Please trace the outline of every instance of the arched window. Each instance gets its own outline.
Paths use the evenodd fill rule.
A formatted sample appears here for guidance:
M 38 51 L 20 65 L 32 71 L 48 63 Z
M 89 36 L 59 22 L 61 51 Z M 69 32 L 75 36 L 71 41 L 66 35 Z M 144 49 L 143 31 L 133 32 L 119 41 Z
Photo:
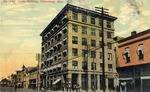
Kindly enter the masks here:
M 139 60 L 143 60 L 144 58 L 144 48 L 143 44 L 140 44 L 138 47 L 137 53 L 139 57 Z
M 128 63 L 130 62 L 130 50 L 127 46 L 127 49 L 126 47 L 123 54 L 123 58 L 127 61 L 125 62 Z

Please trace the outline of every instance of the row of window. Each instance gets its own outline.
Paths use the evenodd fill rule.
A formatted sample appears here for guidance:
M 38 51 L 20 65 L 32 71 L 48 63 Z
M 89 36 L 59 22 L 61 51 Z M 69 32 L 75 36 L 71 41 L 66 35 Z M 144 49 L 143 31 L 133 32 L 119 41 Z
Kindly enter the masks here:
M 78 13 L 73 12 L 72 17 L 73 20 L 78 21 Z M 96 24 L 96 21 L 94 17 L 91 17 L 90 19 L 90 23 L 94 25 Z M 82 22 L 87 23 L 87 16 L 86 15 L 82 15 Z M 111 22 L 107 20 L 106 28 L 107 26 L 107 28 L 111 28 Z M 102 26 L 102 19 L 99 19 L 99 26 Z
M 76 36 L 72 36 L 72 44 L 78 44 L 78 37 Z M 82 45 L 88 46 L 87 45 L 87 38 L 82 38 Z M 96 47 L 96 40 L 92 40 L 91 38 L 91 45 L 92 47 Z M 108 42 L 107 41 L 107 45 L 108 49 L 112 49 L 112 43 Z M 102 41 L 99 41 L 99 46 L 102 46 Z
M 51 38 L 51 42 L 46 43 L 49 44 L 54 42 L 54 40 L 57 41 L 59 41 L 61 38 L 63 32 L 63 35 L 67 33 L 67 28 L 66 27 L 63 29 L 56 35 L 55 36 L 54 38 Z M 50 38 L 51 35 L 49 34 L 54 34 L 54 30 L 51 30 L 49 33 L 42 38 L 43 41 L 49 38 Z
M 73 60 L 72 63 L 72 68 L 74 69 L 78 69 L 78 61 Z M 87 70 L 88 68 L 88 63 L 85 61 L 83 61 L 82 64 L 82 68 L 83 70 Z M 97 66 L 96 62 L 91 62 L 91 70 L 96 70 L 97 69 L 96 65 Z M 108 64 L 108 69 L 109 71 L 113 71 L 113 65 L 112 64 Z M 103 67 L 103 64 L 101 62 L 100 64 L 100 68 L 102 71 Z
M 78 56 L 78 49 L 74 48 L 72 48 L 72 55 L 74 56 Z M 96 58 L 96 51 L 91 51 L 90 56 L 91 54 L 91 58 Z M 83 58 L 84 57 L 87 56 L 88 53 L 86 49 L 85 51 L 83 48 L 82 53 Z M 112 60 L 112 53 L 108 53 L 107 56 L 108 60 Z M 99 54 L 99 58 L 102 59 L 103 55 L 103 53 L 101 51 Z
M 72 26 L 72 31 L 74 32 L 78 32 L 78 25 L 74 24 Z M 87 34 L 87 27 L 83 26 L 82 27 L 82 34 Z M 93 28 L 90 29 L 91 33 L 92 36 L 96 36 L 96 30 Z M 112 33 L 111 32 L 107 32 L 107 38 L 110 39 L 112 38 Z M 102 37 L 102 31 L 99 31 L 99 37 Z
M 46 59 L 47 58 L 53 54 L 54 52 L 59 51 L 60 51 L 60 50 L 63 44 L 65 46 L 67 43 L 67 39 L 64 40 L 60 43 L 62 44 L 58 44 L 56 45 L 47 52 L 46 53 L 42 55 L 42 57 L 43 59 L 46 55 Z M 44 48 L 42 48 L 42 53 L 44 50 Z
M 144 58 L 144 48 L 143 44 L 139 44 L 137 51 L 138 57 L 139 60 L 143 60 Z M 123 58 L 126 60 L 126 63 L 130 63 L 130 48 L 128 47 L 126 48 L 125 49 L 123 54 Z

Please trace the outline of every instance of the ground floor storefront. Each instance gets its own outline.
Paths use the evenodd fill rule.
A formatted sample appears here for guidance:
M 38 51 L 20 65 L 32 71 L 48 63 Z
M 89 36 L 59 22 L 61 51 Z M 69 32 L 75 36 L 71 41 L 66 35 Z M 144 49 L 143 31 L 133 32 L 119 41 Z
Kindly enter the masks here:
M 102 73 L 97 73 L 93 74 L 92 72 L 87 73 L 86 71 L 86 73 L 80 72 L 81 73 L 75 72 L 67 72 L 65 73 L 49 74 L 42 75 L 41 78 L 42 84 L 41 82 L 41 87 L 45 87 L 43 88 L 56 91 L 77 91 L 84 92 L 88 90 L 88 92 L 93 92 L 95 90 L 97 92 L 101 92 L 102 90 L 103 83 L 102 80 Z M 106 75 L 106 92 L 116 92 L 117 84 L 117 77 L 116 73 L 112 73 L 108 75 L 108 72 Z
M 120 92 L 149 92 L 150 88 L 150 74 L 149 67 L 150 69 L 150 64 L 144 64 L 146 65 L 141 65 L 135 66 L 125 67 L 119 68 L 117 69 L 119 76 L 119 88 Z

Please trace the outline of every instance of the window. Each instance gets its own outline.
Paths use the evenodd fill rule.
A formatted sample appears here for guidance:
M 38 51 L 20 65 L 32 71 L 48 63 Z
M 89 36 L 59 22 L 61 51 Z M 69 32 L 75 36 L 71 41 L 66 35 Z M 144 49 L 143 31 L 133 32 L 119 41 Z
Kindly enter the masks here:
M 91 70 L 96 70 L 96 63 L 95 62 L 91 62 Z
M 96 58 L 96 51 L 91 51 L 91 58 Z
M 87 39 L 86 38 L 82 38 L 82 45 L 87 45 Z
M 107 28 L 111 28 L 111 22 L 109 21 L 107 21 Z
M 125 50 L 123 54 L 123 58 L 127 61 L 125 62 L 128 63 L 130 62 L 130 50 L 127 46 L 127 48 L 125 48 Z
M 74 48 L 72 48 L 72 55 L 74 56 L 78 56 L 78 49 Z
M 95 47 L 96 45 L 96 41 L 95 40 L 91 40 L 91 46 Z
M 78 14 L 77 13 L 73 13 L 73 20 L 78 20 Z
M 97 75 L 94 76 L 92 73 L 91 78 L 91 88 L 92 90 L 96 89 L 97 91 Z
M 91 24 L 95 24 L 95 18 L 91 17 Z
M 66 28 L 64 29 L 63 30 L 64 35 L 66 32 L 67 34 L 67 28 Z
M 74 69 L 78 69 L 78 61 L 72 61 L 72 68 Z
M 78 44 L 78 37 L 73 36 L 72 39 L 72 44 Z
M 67 44 L 67 40 L 64 40 L 63 43 L 65 46 Z
M 143 60 L 144 58 L 144 51 L 143 44 L 140 44 L 138 47 L 137 53 L 139 58 L 139 60 Z
M 82 34 L 87 34 L 87 28 L 83 26 L 82 27 Z
M 113 71 L 113 69 L 112 64 L 108 64 L 108 69 L 109 71 Z
M 54 56 L 54 60 L 56 61 L 57 60 L 57 56 Z
M 77 25 L 73 25 L 72 29 L 74 33 L 75 32 L 78 32 L 78 26 Z
M 87 50 L 82 50 L 82 56 L 85 57 L 87 56 Z
M 108 53 L 108 60 L 112 60 L 112 53 Z
M 102 41 L 99 41 L 99 46 L 102 47 Z
M 111 39 L 111 37 L 112 39 L 111 32 L 107 32 L 107 38 Z
M 102 32 L 103 31 L 99 30 L 99 37 L 102 37 Z
M 104 58 L 103 57 L 103 53 L 101 51 L 100 53 L 100 59 Z
M 100 63 L 100 70 L 103 70 L 103 63 Z
M 102 26 L 102 19 L 99 19 L 99 26 Z
M 64 58 L 66 55 L 67 57 L 67 52 L 65 50 L 63 53 Z
M 58 60 L 62 59 L 61 58 L 61 54 L 62 53 L 58 54 Z
M 84 61 L 82 63 L 82 68 L 83 70 L 87 70 L 87 63 L 88 62 Z
M 107 41 L 107 45 L 108 49 L 112 49 L 112 43 L 108 42 Z
M 114 79 L 110 78 L 108 80 L 108 89 L 110 90 L 114 90 Z
M 87 16 L 86 15 L 82 15 L 82 22 L 87 22 Z
M 91 28 L 91 34 L 92 36 L 96 36 L 96 32 L 95 29 Z

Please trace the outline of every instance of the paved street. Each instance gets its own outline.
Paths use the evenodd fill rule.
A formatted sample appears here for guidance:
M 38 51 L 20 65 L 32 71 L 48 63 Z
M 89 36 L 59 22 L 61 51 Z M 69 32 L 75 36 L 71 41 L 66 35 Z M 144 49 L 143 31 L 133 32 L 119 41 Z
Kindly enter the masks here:
M 17 89 L 17 91 L 15 91 L 13 87 L 1 87 L 0 85 L 0 92 L 41 92 L 43 91 L 39 91 L 31 89 Z M 55 91 L 44 91 L 47 92 L 57 92 Z M 61 91 L 56 91 L 59 92 L 63 92 Z
M 17 89 L 17 91 L 15 91 L 13 87 L 1 87 L 0 85 L 0 92 L 40 92 L 42 91 L 38 91 L 30 89 Z

